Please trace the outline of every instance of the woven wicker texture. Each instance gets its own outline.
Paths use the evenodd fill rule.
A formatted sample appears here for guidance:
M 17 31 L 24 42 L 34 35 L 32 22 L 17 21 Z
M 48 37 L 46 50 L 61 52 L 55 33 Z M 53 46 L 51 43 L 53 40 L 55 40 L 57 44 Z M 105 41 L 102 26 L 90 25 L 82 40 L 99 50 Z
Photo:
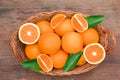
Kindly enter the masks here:
M 109 53 L 107 54 L 111 53 L 111 52 L 115 45 L 116 41 L 113 33 L 109 31 L 110 30 L 104 28 L 102 25 L 98 25 L 97 27 L 96 25 L 96 30 L 98 31 L 100 38 L 100 42 L 104 47 L 106 51 L 106 53 Z M 19 61 L 20 62 L 28 60 L 25 55 L 24 52 L 25 45 L 20 42 L 18 38 L 18 31 L 15 31 L 11 37 L 11 48 L 12 46 L 13 53 L 15 56 Z M 87 72 L 95 68 L 98 65 L 93 65 L 86 63 L 85 65 L 78 67 L 77 67 L 71 71 L 65 72 L 62 71 L 62 69 L 53 69 L 51 72 L 47 73 L 46 73 L 42 71 L 40 71 L 40 73 L 48 75 L 52 75 L 53 76 L 57 75 L 59 76 L 66 75 L 79 74 Z M 41 12 L 35 15 L 34 15 L 27 19 L 21 24 L 23 24 L 27 22 L 31 22 L 35 23 L 41 20 L 45 20 L 50 21 L 53 15 L 54 15 L 58 13 L 62 13 L 66 14 L 67 17 L 70 18 L 76 13 L 80 13 L 79 12 L 67 11 L 54 11 L 50 12 Z M 82 14 L 85 16 L 87 15 Z

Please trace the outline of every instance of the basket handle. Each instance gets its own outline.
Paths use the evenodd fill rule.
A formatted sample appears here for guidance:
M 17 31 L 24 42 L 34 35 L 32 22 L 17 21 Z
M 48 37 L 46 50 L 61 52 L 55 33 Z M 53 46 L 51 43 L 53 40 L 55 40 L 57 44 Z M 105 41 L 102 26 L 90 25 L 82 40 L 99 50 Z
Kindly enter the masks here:
M 103 32 L 108 35 L 107 39 L 109 36 L 110 40 L 109 44 L 110 43 L 111 44 L 107 45 L 106 51 L 109 55 L 111 53 L 116 44 L 116 40 L 114 34 L 110 31 L 109 30 L 104 28 L 105 29 L 102 29 Z

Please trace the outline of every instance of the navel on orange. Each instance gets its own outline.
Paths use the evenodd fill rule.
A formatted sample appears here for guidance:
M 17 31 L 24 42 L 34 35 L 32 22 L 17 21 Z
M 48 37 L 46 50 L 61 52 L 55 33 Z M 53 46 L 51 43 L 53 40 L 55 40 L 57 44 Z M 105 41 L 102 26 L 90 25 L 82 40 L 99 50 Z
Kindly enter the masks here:
M 88 29 L 88 24 L 85 18 L 80 14 L 76 14 L 71 18 L 71 22 L 74 29 L 78 32 L 83 32 Z
M 101 44 L 97 43 L 92 43 L 88 45 L 87 45 L 84 50 L 83 53 L 85 59 L 88 63 L 93 64 L 98 64 L 102 62 L 105 58 L 106 54 L 104 48 Z
M 74 30 L 72 26 L 71 21 L 70 19 L 64 19 L 62 23 L 57 27 L 56 26 L 55 31 L 59 36 L 63 36 L 65 33 L 69 32 L 73 32 Z
M 27 44 L 33 44 L 37 42 L 40 36 L 40 31 L 37 25 L 33 23 L 26 23 L 24 24 L 23 24 L 20 28 L 18 33 L 19 39 L 22 43 Z
M 89 29 L 88 29 L 85 31 L 80 33 L 83 39 L 83 42 L 84 46 L 85 46 L 91 43 L 98 43 L 99 41 L 99 35 L 96 29 L 92 28 Z
M 51 59 L 48 55 L 44 54 L 41 54 L 37 57 L 37 61 L 39 65 L 42 69 L 44 72 L 48 72 L 52 70 L 53 68 L 53 64 Z
M 60 49 L 61 43 L 60 37 L 56 34 L 54 33 L 45 33 L 44 35 L 43 33 L 38 41 L 39 46 L 41 51 L 43 52 L 41 53 L 50 54 L 54 54 L 55 53 Z
M 60 24 L 61 24 L 61 23 L 66 17 L 66 15 L 64 14 L 57 14 L 53 16 L 50 22 L 50 26 L 54 29 Z
M 40 48 L 39 48 L 38 44 L 33 44 L 29 45 L 26 45 L 25 50 L 26 57 L 31 60 L 31 59 L 35 59 L 39 54 L 41 54 Z
M 42 34 L 50 32 L 54 32 L 50 25 L 51 24 L 47 21 L 44 20 L 40 21 L 36 23 L 38 26 L 40 30 L 41 35 Z
M 64 51 L 61 49 L 55 53 L 50 55 L 50 57 L 52 60 L 54 68 L 63 68 L 63 67 L 66 62 L 68 58 L 68 54 Z
M 67 52 L 67 53 L 74 54 L 81 51 L 83 48 L 83 42 L 82 38 L 80 34 L 76 32 L 69 32 L 65 34 L 64 34 L 62 38 L 62 46 L 63 50 Z

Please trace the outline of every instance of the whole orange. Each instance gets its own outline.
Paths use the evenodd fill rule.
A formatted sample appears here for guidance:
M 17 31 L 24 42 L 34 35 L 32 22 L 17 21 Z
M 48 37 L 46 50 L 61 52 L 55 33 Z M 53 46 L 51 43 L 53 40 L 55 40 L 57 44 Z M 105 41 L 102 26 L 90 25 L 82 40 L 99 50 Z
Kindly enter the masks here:
M 71 21 L 70 19 L 65 19 L 60 25 L 55 28 L 55 32 L 60 36 L 64 36 L 63 35 L 68 32 L 73 32 L 74 30 L 72 26 Z
M 70 32 L 66 33 L 64 36 L 63 34 L 62 41 L 62 46 L 63 50 L 67 52 L 67 53 L 74 54 L 81 51 L 83 48 L 83 42 L 82 38 L 80 34 L 76 32 Z
M 41 52 L 39 47 L 38 44 L 34 44 L 30 45 L 26 45 L 25 49 L 25 53 L 27 57 L 27 58 L 31 60 L 31 59 L 35 59 Z
M 96 29 L 92 28 L 89 29 L 79 34 L 83 35 L 82 36 L 83 40 L 84 47 L 85 46 L 91 43 L 95 43 L 99 42 L 99 35 Z
M 86 61 L 83 55 L 82 55 L 79 60 L 77 64 L 79 66 L 81 66 L 85 64 L 86 62 Z
M 39 46 L 41 51 L 46 54 L 54 54 L 55 53 L 60 49 L 61 43 L 60 37 L 56 34 L 54 33 L 46 33 L 42 35 L 41 35 L 40 39 L 38 41 Z
M 38 26 L 40 30 L 40 32 L 41 34 L 49 32 L 54 32 L 52 28 L 50 27 L 50 23 L 47 21 L 43 20 L 41 21 L 40 21 L 36 23 Z
M 60 50 L 55 53 L 56 54 L 51 54 L 50 57 L 52 60 L 54 68 L 63 68 L 63 67 L 66 62 L 68 58 L 68 54 L 64 51 L 61 49 Z

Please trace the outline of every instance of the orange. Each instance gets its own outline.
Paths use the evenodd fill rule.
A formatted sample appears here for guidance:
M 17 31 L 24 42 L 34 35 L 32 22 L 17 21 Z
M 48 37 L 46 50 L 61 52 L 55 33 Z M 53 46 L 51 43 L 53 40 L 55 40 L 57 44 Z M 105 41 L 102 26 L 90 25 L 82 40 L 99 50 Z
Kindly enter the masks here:
M 78 32 L 83 32 L 88 29 L 88 24 L 86 20 L 82 15 L 83 14 L 76 14 L 71 18 L 71 22 L 74 29 Z
M 79 66 L 81 66 L 85 64 L 86 62 L 86 61 L 83 55 L 82 55 L 79 60 L 77 64 Z
M 31 59 L 35 59 L 39 54 L 41 54 L 40 48 L 39 48 L 38 44 L 34 44 L 30 45 L 26 45 L 25 49 L 25 53 L 27 57 L 27 58 L 31 60 Z
M 48 55 L 44 54 L 40 54 L 37 58 L 38 65 L 39 65 L 44 72 L 48 72 L 52 70 L 53 68 L 53 64 L 51 59 Z
M 65 19 L 59 26 L 55 28 L 55 32 L 60 36 L 62 36 L 66 33 L 69 32 L 73 32 L 74 30 L 71 24 L 71 20 L 69 19 Z
M 54 68 L 63 68 L 63 67 L 66 62 L 68 58 L 68 54 L 64 51 L 61 49 L 55 53 L 50 55 L 50 57 L 52 60 Z
M 57 14 L 53 16 L 50 23 L 51 26 L 54 30 L 60 23 L 61 25 L 61 23 L 66 17 L 66 15 L 64 14 Z
M 52 28 L 50 27 L 50 23 L 47 21 L 44 20 L 40 21 L 36 23 L 38 26 L 40 30 L 41 34 L 49 32 L 54 32 Z
M 82 38 L 80 34 L 76 32 L 70 32 L 66 33 L 64 36 L 63 34 L 62 41 L 62 46 L 63 50 L 67 52 L 67 53 L 74 54 L 81 51 L 83 48 L 83 42 Z
M 105 58 L 106 54 L 104 48 L 101 44 L 97 43 L 92 43 L 88 45 L 87 45 L 84 50 L 83 53 L 85 59 L 88 63 L 93 64 L 98 64 L 102 62 Z
M 83 40 L 84 47 L 85 46 L 91 43 L 95 43 L 99 42 L 99 35 L 96 29 L 92 28 L 89 29 L 79 34 L 83 35 L 82 36 Z
M 33 23 L 26 23 L 22 25 L 19 30 L 18 35 L 20 41 L 25 44 L 33 44 L 37 42 L 40 36 L 40 31 L 37 25 Z
M 61 43 L 60 37 L 56 34 L 54 33 L 46 33 L 42 35 L 41 35 L 40 39 L 38 41 L 39 46 L 41 51 L 46 54 L 54 54 L 55 53 L 60 49 Z

